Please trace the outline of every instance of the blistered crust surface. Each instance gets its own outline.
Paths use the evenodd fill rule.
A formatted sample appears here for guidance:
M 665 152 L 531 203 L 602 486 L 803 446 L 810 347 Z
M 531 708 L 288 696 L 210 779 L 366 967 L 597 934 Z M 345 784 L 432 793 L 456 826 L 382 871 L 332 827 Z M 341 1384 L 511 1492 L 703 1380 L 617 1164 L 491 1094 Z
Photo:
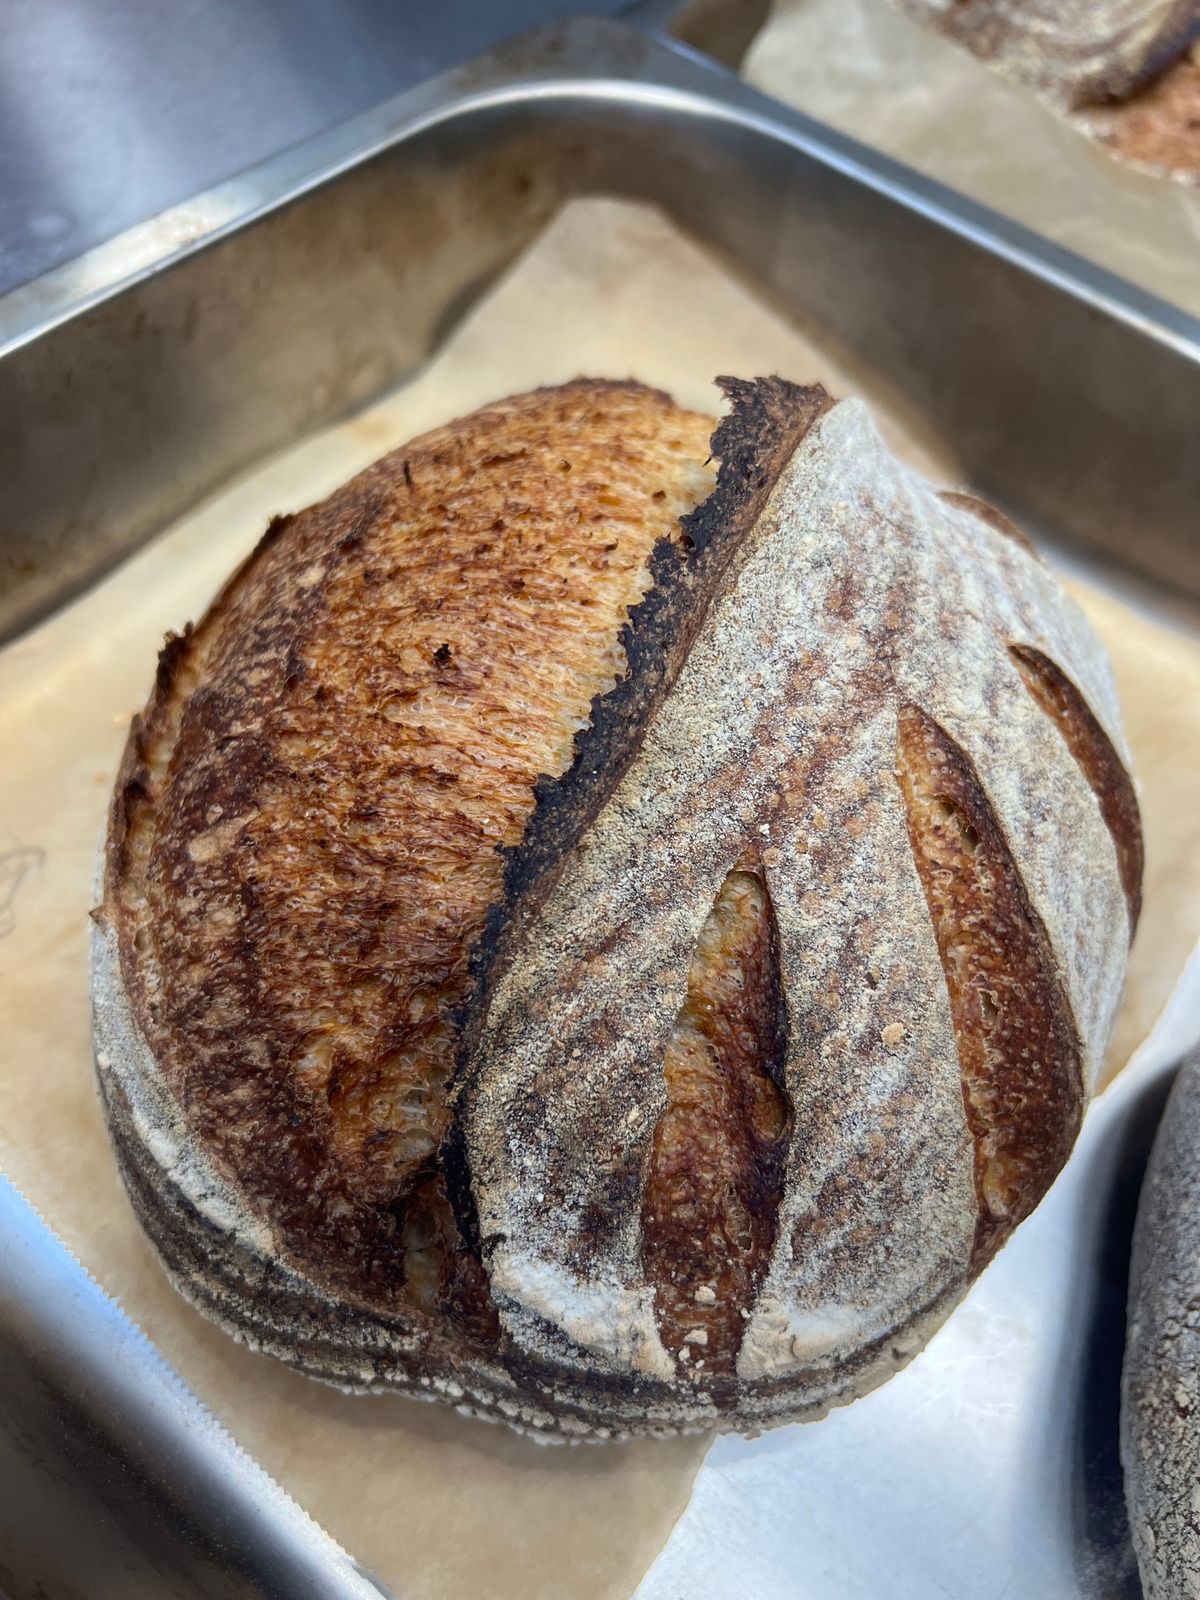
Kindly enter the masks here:
M 944 974 L 910 844 L 896 769 L 898 708 L 921 706 L 967 754 L 1042 927 L 1078 1046 L 1083 1088 L 1094 1078 L 1120 988 L 1129 928 L 1113 844 L 1095 796 L 1052 722 L 1030 697 L 1008 651 L 1011 642 L 1034 645 L 1063 665 L 1119 748 L 1108 668 L 1087 626 L 1038 561 L 968 506 L 949 503 L 887 456 L 863 405 L 839 404 L 809 430 L 746 541 L 636 759 L 569 859 L 496 991 L 463 1102 L 480 1228 L 502 1322 L 517 1348 L 564 1371 L 640 1375 L 651 1386 L 693 1382 L 699 1407 L 707 1395 L 660 1336 L 636 1204 L 666 1101 L 662 1061 L 702 929 L 726 876 L 753 842 L 775 914 L 788 1031 L 783 1083 L 795 1117 L 771 1260 L 750 1313 L 736 1368 L 749 1394 L 792 1389 L 815 1407 L 855 1391 L 861 1369 L 885 1351 L 902 1360 L 909 1330 L 952 1301 L 969 1277 L 978 1219 L 971 1138 Z
M 1200 1592 L 1200 1511 L 1196 1501 L 1200 1478 L 1200 1146 L 1200 1057 L 1194 1056 L 1180 1070 L 1161 1123 L 1143 1185 L 1134 1238 L 1123 1384 L 1121 1451 L 1131 1526 L 1146 1600 L 1186 1600 Z
M 458 1249 L 455 1221 L 438 1176 L 458 1008 L 468 987 L 467 953 L 500 889 L 503 867 L 495 846 L 521 838 L 538 775 L 563 771 L 592 704 L 624 672 L 620 625 L 647 585 L 649 552 L 706 493 L 709 421 L 638 385 L 578 383 L 511 399 L 419 441 L 375 466 L 322 506 L 278 523 L 195 632 L 167 645 L 152 706 L 134 733 L 115 816 L 108 895 L 139 1024 L 196 1137 L 270 1229 L 277 1247 L 318 1279 L 371 1304 L 442 1302 L 462 1324 L 487 1325 L 486 1286 Z

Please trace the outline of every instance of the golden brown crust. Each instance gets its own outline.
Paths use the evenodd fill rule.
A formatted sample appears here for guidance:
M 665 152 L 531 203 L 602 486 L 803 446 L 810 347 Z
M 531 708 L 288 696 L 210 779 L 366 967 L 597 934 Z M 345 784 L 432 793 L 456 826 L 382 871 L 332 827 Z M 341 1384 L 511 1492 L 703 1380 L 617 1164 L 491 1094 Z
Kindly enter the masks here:
M 909 704 L 899 715 L 897 762 L 915 860 L 928 903 L 946 979 L 962 1073 L 964 1101 L 975 1148 L 975 1177 L 979 1208 L 973 1264 L 981 1266 L 1039 1202 L 1069 1154 L 1082 1117 L 1083 1085 L 1076 1028 L 1057 976 L 1046 932 L 1030 903 L 1019 872 L 969 758 L 926 712 Z
M 874 1385 L 913 1354 L 1062 1158 L 1110 1024 L 1127 942 L 1125 907 L 1099 801 L 1063 737 L 1023 687 L 1009 640 L 1052 648 L 1120 742 L 1102 652 L 1047 573 L 976 503 L 939 495 L 889 458 L 861 405 L 773 379 L 726 386 L 734 408 L 715 436 L 719 488 L 676 528 L 675 515 L 704 494 L 704 421 L 635 386 L 578 384 L 509 401 L 417 442 L 312 511 L 278 525 L 196 630 L 168 647 L 148 717 L 134 734 L 114 806 L 107 899 L 96 928 L 96 1034 L 101 1092 L 133 1203 L 184 1293 L 262 1348 L 344 1386 L 422 1388 L 546 1433 L 646 1432 L 810 1418 Z M 934 720 L 909 750 L 913 792 L 936 776 L 959 828 L 913 835 L 896 779 L 897 718 L 919 703 Z M 943 898 L 972 968 L 1005 1003 L 1000 1020 L 950 1003 L 936 919 Z M 1044 1023 L 1046 1071 L 1009 1058 Z M 588 538 L 588 510 L 622 528 L 613 550 Z M 954 856 L 970 828 L 988 848 Z
M 583 382 L 510 400 L 422 439 L 375 466 L 322 506 L 276 524 L 197 630 L 167 644 L 150 708 L 135 730 L 116 808 L 108 894 L 126 935 L 125 967 L 145 1033 L 206 1146 L 307 1269 L 370 1304 L 407 1303 L 406 1275 L 428 1282 L 433 1249 L 443 1309 L 471 1300 L 477 1273 L 452 1259 L 460 1248 L 437 1176 L 455 1039 L 452 1016 L 468 989 L 467 953 L 503 883 L 496 846 L 522 837 L 538 775 L 563 771 L 592 703 L 623 671 L 619 627 L 644 590 L 651 549 L 705 493 L 708 421 L 639 386 Z
M 1144 848 L 1138 804 L 1133 783 L 1113 745 L 1075 684 L 1045 653 L 1027 645 L 1013 645 L 1009 650 L 1031 695 L 1058 728 L 1070 752 L 1094 792 L 1115 847 L 1121 880 L 1129 912 L 1130 938 L 1136 929 L 1141 907 Z
M 656 1126 L 642 1197 L 642 1247 L 648 1276 L 656 1286 L 656 1312 L 661 1340 L 696 1384 L 714 1388 L 718 1404 L 733 1403 L 729 1390 L 745 1326 L 773 1245 L 792 1113 L 782 1081 L 786 1025 L 778 962 L 778 938 L 767 888 L 752 856 L 742 861 L 726 878 L 699 936 L 688 979 L 687 994 L 662 1058 L 667 1100 Z

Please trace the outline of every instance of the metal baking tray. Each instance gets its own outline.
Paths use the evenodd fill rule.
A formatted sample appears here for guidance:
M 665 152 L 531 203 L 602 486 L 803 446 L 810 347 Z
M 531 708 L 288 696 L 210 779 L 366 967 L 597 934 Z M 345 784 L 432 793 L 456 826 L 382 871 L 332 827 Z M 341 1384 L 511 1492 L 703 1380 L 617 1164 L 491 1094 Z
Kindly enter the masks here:
M 822 337 L 952 449 L 976 484 L 1045 535 L 1136 571 L 1176 596 L 1200 597 L 1200 448 L 1200 323 L 982 208 L 754 92 L 711 63 L 627 26 L 579 19 L 535 34 L 276 157 L 0 299 L 0 638 L 45 613 L 234 472 L 363 402 L 420 365 L 446 327 L 571 195 L 601 192 L 656 202 L 738 269 L 752 285 Z
M 654 202 L 730 264 L 758 293 L 820 336 L 873 393 L 904 396 L 905 414 L 952 450 L 975 486 L 1124 593 L 1192 627 L 1200 617 L 1200 322 L 752 90 L 708 60 L 627 26 L 582 19 L 541 31 L 285 153 L 0 300 L 0 641 L 52 612 L 209 491 L 268 453 L 351 411 L 420 366 L 448 328 L 570 196 L 601 193 Z M 1037 1526 L 1079 1581 L 1036 1591 L 1117 1599 L 1138 1593 L 1121 1510 L 1115 1451 L 1115 1353 L 1120 1351 L 1124 1248 L 1147 1138 L 1138 1109 L 1170 1064 L 1162 1059 L 1100 1104 L 1050 1205 L 1076 1219 L 1073 1250 L 1013 1242 L 988 1279 L 1071 1270 L 1071 1314 L 1086 1318 L 1085 1371 L 1062 1374 L 1062 1340 L 1016 1340 L 1012 1362 L 1040 1364 L 1025 1387 L 1064 1415 L 1085 1445 L 1056 1448 L 1050 1468 L 1031 1424 L 1024 1461 L 1012 1426 L 995 1421 L 997 1447 L 1014 1453 L 1027 1503 L 1048 1471 L 1067 1474 L 1066 1513 Z M 945 1437 L 910 1465 L 929 1491 L 907 1535 L 912 1571 L 888 1573 L 893 1595 L 1034 1593 L 1007 1585 L 1022 1566 L 1003 1551 L 968 1586 L 922 1588 L 923 1547 L 956 1548 L 980 1530 L 946 1525 L 936 1502 L 955 1452 L 955 1405 L 947 1401 Z M 122 1480 L 145 1470 L 146 1453 L 192 1465 L 208 1515 L 235 1527 L 240 1510 L 212 1504 L 215 1479 L 184 1406 L 160 1405 L 151 1434 L 127 1394 L 103 1426 L 127 1434 Z M 259 1493 L 257 1514 L 305 1571 L 327 1559 L 329 1595 L 354 1586 L 341 1553 L 287 1523 L 286 1499 Z M 32 1334 L 10 1283 L 0 1326 L 0 1370 L 56 1337 L 49 1310 Z M 0 1188 L 0 1226 L 24 1229 L 25 1310 L 41 1250 L 47 1273 L 70 1273 Z M 105 1361 L 103 1314 L 80 1289 L 77 1318 L 100 1369 Z M 52 1362 L 42 1383 L 43 1425 L 53 1430 L 56 1406 L 79 1408 Z M 229 1593 L 310 1593 L 250 1572 Z M 121 1353 L 132 1369 L 155 1358 L 136 1343 Z M 181 1581 L 170 1593 L 227 1592 Z M 813 1593 L 842 1593 L 828 1572 Z M 1078 1224 L 1084 1192 L 1092 1231 Z

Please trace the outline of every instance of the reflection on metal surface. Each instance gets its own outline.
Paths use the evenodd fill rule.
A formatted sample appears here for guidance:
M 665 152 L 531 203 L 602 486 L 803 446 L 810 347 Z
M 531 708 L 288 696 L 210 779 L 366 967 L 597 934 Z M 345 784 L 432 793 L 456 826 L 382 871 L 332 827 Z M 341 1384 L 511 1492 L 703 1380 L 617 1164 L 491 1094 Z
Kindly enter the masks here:
M 0 1589 L 16 1600 L 28 1595 L 114 1600 L 377 1600 L 384 1593 L 230 1438 L 114 1302 L 107 1297 L 13 1188 L 0 1175 Z
M 283 149 L 414 85 L 515 33 L 579 9 L 605 14 L 622 9 L 627 0 L 503 0 L 455 0 L 449 5 L 396 4 L 393 0 L 339 0 L 337 6 L 303 0 L 172 0 L 169 6 L 130 5 L 127 0 L 79 0 L 49 5 L 46 0 L 5 0 L 0 38 L 0 135 L 5 181 L 0 186 L 0 294 Z

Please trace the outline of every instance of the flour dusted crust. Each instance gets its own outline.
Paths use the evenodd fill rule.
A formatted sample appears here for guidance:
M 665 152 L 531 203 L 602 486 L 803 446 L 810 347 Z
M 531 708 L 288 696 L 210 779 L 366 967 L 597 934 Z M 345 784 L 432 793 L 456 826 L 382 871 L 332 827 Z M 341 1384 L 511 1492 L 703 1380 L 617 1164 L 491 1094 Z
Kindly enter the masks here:
M 1173 61 L 1197 33 L 1197 10 L 1194 0 L 898 0 L 901 8 L 934 25 L 1010 77 L 1046 93 L 1066 106 L 1124 99 Z
M 1184 1600 L 1200 1591 L 1200 1518 L 1197 1513 L 1197 1486 L 1200 1481 L 1200 1228 L 1200 1056 L 1193 1055 L 1180 1069 L 1160 1125 L 1142 1189 L 1134 1238 L 1121 1420 L 1121 1450 L 1133 1537 L 1146 1600 Z
M 721 476 L 707 500 L 705 421 L 634 385 L 575 385 L 516 398 L 416 443 L 272 537 L 186 640 L 169 647 L 148 714 L 135 730 L 114 805 L 95 965 L 98 1076 L 133 1202 L 181 1290 L 242 1337 L 344 1386 L 433 1392 L 540 1433 L 572 1436 L 751 1427 L 818 1414 L 878 1383 L 916 1351 L 1047 1187 L 1070 1148 L 1110 1030 L 1137 904 L 1141 843 L 1107 664 L 1083 618 L 1000 516 L 963 495 L 942 495 L 888 457 L 863 406 L 773 380 L 724 384 L 734 407 L 712 441 Z

